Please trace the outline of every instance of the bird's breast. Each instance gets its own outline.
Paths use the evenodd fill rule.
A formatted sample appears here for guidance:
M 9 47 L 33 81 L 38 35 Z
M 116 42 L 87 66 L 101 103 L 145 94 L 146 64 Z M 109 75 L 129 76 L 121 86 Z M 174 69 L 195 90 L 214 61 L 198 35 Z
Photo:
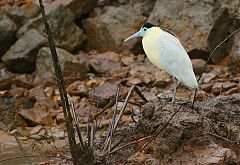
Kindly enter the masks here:
M 146 36 L 142 39 L 142 43 L 144 51 L 150 61 L 159 68 L 164 70 L 164 64 L 162 62 L 161 57 L 162 59 L 161 55 L 161 51 L 163 51 L 160 46 L 158 42 L 157 41 L 157 37 L 155 36 L 149 37 L 151 36 Z

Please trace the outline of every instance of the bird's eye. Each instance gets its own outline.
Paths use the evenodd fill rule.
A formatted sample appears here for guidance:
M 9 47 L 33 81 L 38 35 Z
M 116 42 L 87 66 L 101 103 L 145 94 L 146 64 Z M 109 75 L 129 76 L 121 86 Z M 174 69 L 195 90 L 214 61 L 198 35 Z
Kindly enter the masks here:
M 146 31 L 148 29 L 145 28 L 142 30 Z

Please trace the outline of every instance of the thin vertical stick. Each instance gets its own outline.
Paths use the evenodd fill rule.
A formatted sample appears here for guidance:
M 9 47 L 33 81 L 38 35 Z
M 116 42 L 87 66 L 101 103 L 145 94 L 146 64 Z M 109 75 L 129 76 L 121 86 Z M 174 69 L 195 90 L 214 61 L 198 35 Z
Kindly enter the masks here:
M 203 69 L 202 70 L 201 74 L 200 75 L 200 76 L 197 81 L 199 82 L 200 78 L 201 79 L 204 72 L 206 68 L 206 67 L 208 64 L 211 58 L 217 49 L 221 47 L 223 43 L 224 43 L 230 38 L 236 34 L 236 33 L 240 31 L 240 28 L 239 28 L 233 32 L 229 35 L 221 42 L 216 46 L 209 56 Z M 197 87 L 194 92 L 194 97 L 193 99 L 191 108 L 193 109 L 196 98 L 197 91 Z
M 25 152 L 20 140 L 19 139 L 16 134 L 16 132 L 13 132 L 13 134 L 18 144 L 20 149 L 23 154 L 24 159 L 25 158 L 28 163 L 28 164 L 32 165 L 31 161 L 29 160 L 26 153 Z
M 72 107 L 71 105 L 73 119 L 74 121 L 75 128 L 77 132 L 82 149 L 84 147 L 84 143 L 80 129 L 78 125 L 78 120 L 76 116 L 78 116 L 76 114 L 76 110 L 74 102 L 72 102 Z
M 56 78 L 58 84 L 61 100 L 62 105 L 63 107 L 63 111 L 66 123 L 66 127 L 68 135 L 68 139 L 70 147 L 71 157 L 72 155 L 72 160 L 74 165 L 78 165 L 80 164 L 79 159 L 79 150 L 77 145 L 76 142 L 74 131 L 73 123 L 73 119 L 71 115 L 71 111 L 70 106 L 68 99 L 67 94 L 65 87 L 65 83 L 63 77 L 56 50 L 51 31 L 48 23 L 43 4 L 42 5 L 42 0 L 39 0 L 40 7 L 43 21 L 48 38 L 49 45 L 51 52 L 52 59 L 55 72 Z

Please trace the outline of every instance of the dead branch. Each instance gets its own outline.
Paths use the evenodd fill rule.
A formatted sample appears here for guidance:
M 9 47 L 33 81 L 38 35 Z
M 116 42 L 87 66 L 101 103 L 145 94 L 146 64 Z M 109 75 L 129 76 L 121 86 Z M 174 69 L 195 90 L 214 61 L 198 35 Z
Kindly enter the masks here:
M 72 115 L 73 113 L 72 117 L 73 115 L 74 124 L 76 131 L 78 135 L 81 146 L 83 149 L 84 143 L 80 129 L 78 125 L 78 120 L 76 116 L 78 116 L 76 114 L 76 110 L 75 105 L 73 102 L 71 107 L 72 111 Z
M 61 101 L 63 108 L 64 117 L 66 122 L 66 126 L 70 148 L 72 159 L 74 165 L 78 165 L 80 164 L 79 159 L 79 151 L 78 147 L 76 143 L 75 135 L 74 134 L 73 119 L 71 115 L 71 111 L 70 106 L 68 99 L 67 94 L 65 87 L 65 83 L 63 77 L 56 50 L 55 45 L 53 40 L 51 31 L 48 23 L 43 4 L 42 5 L 42 0 L 39 0 L 40 7 L 43 21 L 48 38 L 49 45 L 51 53 L 53 64 L 57 82 L 58 84 L 61 100 Z
M 117 149 L 111 151 L 106 154 L 106 156 L 114 153 L 120 150 L 129 146 L 140 142 L 148 139 L 152 137 L 150 136 L 146 136 L 148 137 L 144 137 L 134 141 L 121 146 L 119 148 L 115 148 Z
M 206 133 L 216 138 L 221 139 L 229 143 L 236 143 L 233 141 L 228 139 L 213 133 L 209 132 Z
M 197 81 L 199 82 L 200 78 L 201 79 L 204 72 L 206 68 L 206 67 L 208 64 L 211 58 L 217 49 L 221 47 L 222 45 L 223 44 L 230 38 L 236 34 L 236 33 L 240 31 L 240 28 L 237 29 L 229 35 L 221 42 L 216 46 L 209 56 L 207 60 L 205 66 L 204 64 L 204 68 L 203 68 L 201 73 Z M 196 99 L 197 89 L 198 91 L 197 87 L 194 92 L 194 95 L 191 108 L 193 109 L 194 108 L 194 104 Z
M 28 163 L 28 164 L 33 165 L 31 161 L 30 162 L 30 158 L 29 160 L 28 157 L 23 147 L 21 142 L 17 136 L 16 133 L 16 131 L 12 131 L 14 132 L 12 133 L 14 136 L 17 142 L 20 149 L 23 154 L 23 156 Z

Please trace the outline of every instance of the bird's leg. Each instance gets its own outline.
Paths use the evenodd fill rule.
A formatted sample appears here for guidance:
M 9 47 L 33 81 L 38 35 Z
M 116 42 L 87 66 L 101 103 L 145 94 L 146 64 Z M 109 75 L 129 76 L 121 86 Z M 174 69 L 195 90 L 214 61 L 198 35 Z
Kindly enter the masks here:
M 171 103 L 174 103 L 175 101 L 176 93 L 177 85 L 177 81 L 175 77 L 173 75 L 173 89 L 174 87 L 172 99 Z

